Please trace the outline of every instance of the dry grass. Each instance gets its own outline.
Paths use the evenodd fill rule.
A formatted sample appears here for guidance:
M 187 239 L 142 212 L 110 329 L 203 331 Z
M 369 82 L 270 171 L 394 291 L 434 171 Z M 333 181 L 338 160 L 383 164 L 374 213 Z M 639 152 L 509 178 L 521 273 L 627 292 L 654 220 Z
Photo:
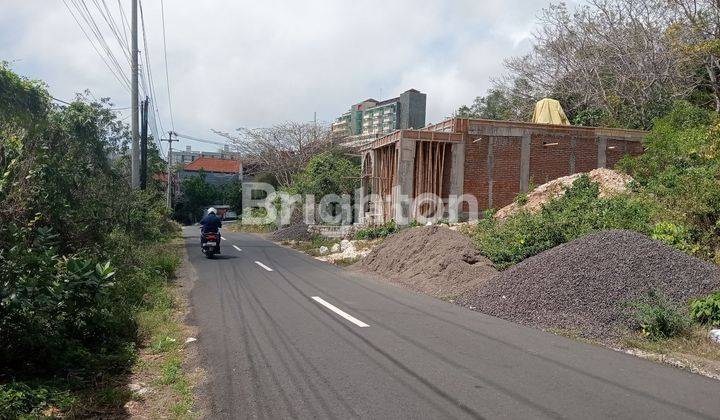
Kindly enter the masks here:
M 188 309 L 186 298 L 181 289 L 185 270 L 181 269 L 175 281 L 155 293 L 153 307 L 138 315 L 138 322 L 142 339 L 142 343 L 137 362 L 129 379 L 129 383 L 144 388 L 141 393 L 134 391 L 132 400 L 125 407 L 132 418 L 168 418 L 181 419 L 197 417 L 193 410 L 193 388 L 199 380 L 199 375 L 191 371 L 191 367 L 187 365 L 186 360 L 196 344 L 184 344 L 187 338 L 196 335 L 192 328 L 184 324 Z M 184 255 L 184 245 L 179 238 L 171 244 L 178 254 Z M 185 257 L 184 264 L 188 264 Z
M 627 338 L 622 342 L 625 347 L 637 349 L 648 352 L 695 361 L 706 367 L 713 367 L 720 375 L 720 344 L 714 342 L 708 338 L 708 328 L 700 326 L 694 326 L 687 331 L 677 336 L 668 339 L 653 341 L 637 335 Z

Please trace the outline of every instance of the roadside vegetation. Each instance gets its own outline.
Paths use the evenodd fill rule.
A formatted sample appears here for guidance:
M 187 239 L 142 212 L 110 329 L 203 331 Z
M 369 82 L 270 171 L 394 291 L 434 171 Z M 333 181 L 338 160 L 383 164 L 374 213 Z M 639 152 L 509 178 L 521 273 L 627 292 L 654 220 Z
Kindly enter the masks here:
M 0 67 L 0 185 L 0 418 L 51 416 L 84 417 L 122 414 L 126 403 L 139 397 L 125 382 L 134 365 L 140 362 L 138 351 L 146 335 L 153 335 L 160 323 L 149 322 L 171 304 L 165 295 L 179 263 L 177 251 L 170 244 L 178 229 L 171 223 L 158 186 L 152 182 L 146 191 L 130 190 L 127 154 L 128 128 L 116 119 L 109 100 L 91 101 L 81 95 L 69 106 L 54 106 L 44 84 L 17 76 L 5 66 Z M 150 174 L 161 162 L 155 149 L 150 149 Z
M 575 181 L 563 196 L 552 200 L 537 213 L 521 212 L 499 222 L 488 213 L 471 232 L 479 248 L 498 268 L 503 269 L 538 253 L 592 232 L 610 229 L 625 229 L 640 232 L 662 241 L 682 251 L 709 261 L 720 262 L 720 184 L 717 179 L 720 172 L 720 121 L 716 113 L 679 101 L 670 114 L 657 120 L 646 140 L 646 153 L 637 157 L 626 157 L 618 166 L 635 178 L 630 193 L 599 199 L 599 186 L 584 176 Z
M 490 212 L 468 231 L 481 253 L 492 261 L 496 268 L 504 270 L 542 252 L 592 233 L 612 229 L 624 229 L 641 233 L 695 257 L 716 264 L 720 263 L 720 120 L 715 112 L 684 102 L 677 102 L 666 116 L 656 119 L 645 141 L 646 152 L 638 157 L 625 157 L 616 168 L 634 177 L 628 192 L 599 198 L 599 185 L 582 175 L 559 197 L 552 199 L 537 212 L 521 211 L 499 220 Z M 629 313 L 628 325 L 636 330 L 623 341 L 623 345 L 684 360 L 690 358 L 706 366 L 709 358 L 712 371 L 718 372 L 718 353 L 707 336 L 709 329 L 720 325 L 720 296 L 718 292 L 689 301 L 673 301 L 656 290 L 647 290 L 646 296 L 625 303 Z

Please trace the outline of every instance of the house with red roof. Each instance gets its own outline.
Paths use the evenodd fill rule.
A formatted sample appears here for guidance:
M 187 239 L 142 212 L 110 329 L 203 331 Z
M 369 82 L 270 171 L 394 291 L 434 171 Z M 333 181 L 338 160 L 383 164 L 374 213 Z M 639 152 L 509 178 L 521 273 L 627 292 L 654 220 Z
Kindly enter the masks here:
M 197 176 L 204 172 L 206 181 L 211 184 L 220 185 L 241 179 L 239 175 L 242 169 L 242 161 L 233 159 L 223 159 L 219 158 L 202 156 L 192 162 L 185 165 L 178 173 L 180 180 L 190 177 Z

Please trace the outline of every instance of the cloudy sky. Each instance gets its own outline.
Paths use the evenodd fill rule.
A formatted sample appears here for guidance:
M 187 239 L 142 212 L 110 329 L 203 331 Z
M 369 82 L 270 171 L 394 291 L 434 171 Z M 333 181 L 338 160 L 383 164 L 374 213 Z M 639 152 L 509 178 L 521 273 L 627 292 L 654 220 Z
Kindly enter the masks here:
M 451 114 L 455 108 L 486 92 L 491 78 L 502 74 L 502 59 L 528 51 L 536 13 L 549 2 L 542 0 L 460 0 L 414 1 L 408 0 L 324 1 L 164 0 L 171 99 L 176 132 L 213 139 L 210 129 L 232 130 L 237 127 L 260 127 L 287 120 L 312 120 L 315 111 L 320 121 L 331 121 L 351 104 L 368 97 L 385 99 L 413 87 L 428 94 L 427 122 L 435 122 Z M 118 107 L 128 107 L 130 92 L 119 83 L 95 52 L 62 0 L 0 0 L 0 60 L 9 61 L 14 70 L 27 77 L 45 80 L 53 96 L 66 100 L 88 88 L 97 97 L 111 97 Z M 171 125 L 167 95 L 163 51 L 160 0 L 143 0 L 150 61 L 161 119 L 166 129 Z M 129 15 L 130 0 L 65 0 L 69 5 L 86 3 L 123 70 L 127 71 L 127 60 L 96 6 L 105 4 L 119 22 L 119 2 Z

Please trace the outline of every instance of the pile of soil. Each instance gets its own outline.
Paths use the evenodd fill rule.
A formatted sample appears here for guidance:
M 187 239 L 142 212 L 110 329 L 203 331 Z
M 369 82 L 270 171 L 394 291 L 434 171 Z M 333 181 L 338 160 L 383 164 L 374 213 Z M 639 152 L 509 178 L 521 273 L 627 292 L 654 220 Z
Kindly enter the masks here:
M 627 303 L 641 299 L 651 289 L 659 291 L 679 305 L 684 305 L 692 298 L 702 296 L 720 288 L 720 268 L 685 254 L 638 233 L 621 230 L 610 230 L 586 236 L 536 255 L 499 274 L 459 299 L 460 303 L 478 311 L 531 326 L 571 330 L 591 338 L 612 338 L 623 334 L 631 323 Z
M 308 241 L 312 239 L 312 235 L 308 231 L 308 225 L 303 222 L 295 222 L 283 228 L 281 228 L 269 234 L 270 240 L 277 241 Z
M 352 268 L 378 274 L 382 278 L 422 293 L 442 298 L 457 296 L 474 288 L 491 277 L 497 274 L 490 261 L 481 255 L 468 237 L 444 227 L 436 226 L 429 226 L 409 229 L 389 237 L 362 260 L 355 264 Z
M 495 219 L 502 220 L 523 210 L 533 213 L 537 212 L 552 199 L 564 195 L 567 188 L 571 187 L 574 181 L 580 177 L 583 173 L 579 173 L 555 179 L 537 187 L 527 194 L 527 201 L 523 206 L 515 202 L 497 211 L 495 215 Z M 599 198 L 608 197 L 626 192 L 628 184 L 632 181 L 632 177 L 606 168 L 598 168 L 587 173 L 591 181 L 599 183 Z

